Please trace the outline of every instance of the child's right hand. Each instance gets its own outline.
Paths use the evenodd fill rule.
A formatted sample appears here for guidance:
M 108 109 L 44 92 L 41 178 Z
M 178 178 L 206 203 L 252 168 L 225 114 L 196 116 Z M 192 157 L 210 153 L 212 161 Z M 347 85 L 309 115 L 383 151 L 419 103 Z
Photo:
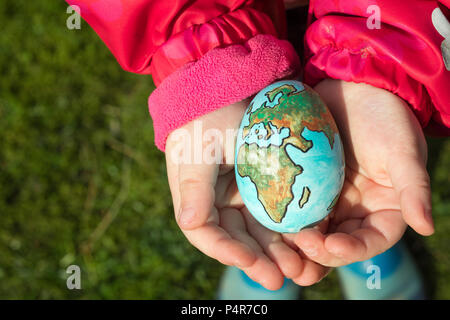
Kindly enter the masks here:
M 235 180 L 234 165 L 234 150 L 235 139 L 224 140 L 219 148 L 223 151 L 219 163 L 208 164 L 203 158 L 201 163 L 179 163 L 177 156 L 181 147 L 193 156 L 197 148 L 203 152 L 212 141 L 203 141 L 203 147 L 195 146 L 194 137 L 194 120 L 169 135 L 166 145 L 166 158 L 168 178 L 177 222 L 187 239 L 202 252 L 224 264 L 237 266 L 245 272 L 248 276 L 268 289 L 275 290 L 281 288 L 285 276 L 300 285 L 310 285 L 319 281 L 328 273 L 329 269 L 306 258 L 301 258 L 292 237 L 277 233 L 265 228 L 254 219 L 245 207 L 239 194 Z M 195 121 L 201 121 L 203 134 L 209 129 L 217 129 L 225 139 L 227 129 L 237 129 L 250 100 L 244 100 L 204 115 Z M 181 134 L 188 135 L 191 143 L 177 139 Z M 233 151 L 227 155 L 226 149 Z

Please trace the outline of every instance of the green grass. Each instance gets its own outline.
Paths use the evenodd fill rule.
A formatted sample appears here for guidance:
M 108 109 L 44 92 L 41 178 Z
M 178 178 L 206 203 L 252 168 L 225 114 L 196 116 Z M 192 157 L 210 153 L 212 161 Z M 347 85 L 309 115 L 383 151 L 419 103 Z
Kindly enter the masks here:
M 57 299 L 73 298 L 80 299 L 196 299 L 213 298 L 223 267 L 218 263 L 200 253 L 186 241 L 174 222 L 163 154 L 154 147 L 152 125 L 147 109 L 147 98 L 153 88 L 151 77 L 135 75 L 122 71 L 110 53 L 84 21 L 81 30 L 70 31 L 66 27 L 66 7 L 64 2 L 9 0 L 0 2 L 0 143 L 0 299 L 24 298 Z M 436 235 L 423 240 L 412 237 L 411 245 L 416 251 L 422 266 L 435 298 L 450 298 L 450 199 L 449 183 L 450 165 L 450 141 L 432 140 L 430 144 L 430 171 L 433 183 L 433 198 L 436 222 Z M 337 278 L 334 272 L 320 283 L 304 291 L 304 297 L 314 299 L 341 298 Z M 82 291 L 69 291 L 66 287 L 66 267 L 77 263 L 82 269 Z

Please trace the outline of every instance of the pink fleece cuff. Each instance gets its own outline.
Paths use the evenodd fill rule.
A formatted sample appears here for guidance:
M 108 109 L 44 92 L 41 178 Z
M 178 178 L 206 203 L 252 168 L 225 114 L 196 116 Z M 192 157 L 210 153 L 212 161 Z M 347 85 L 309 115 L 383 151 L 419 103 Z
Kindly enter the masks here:
M 203 115 L 224 106 L 237 102 L 250 96 L 276 80 L 298 73 L 300 69 L 300 62 L 295 50 L 288 41 L 278 39 L 270 35 L 257 35 L 243 44 L 229 46 L 225 48 L 217 48 L 210 51 L 196 62 L 189 63 L 168 76 L 149 97 L 149 110 L 153 120 L 156 146 L 164 152 L 167 137 L 170 132 Z

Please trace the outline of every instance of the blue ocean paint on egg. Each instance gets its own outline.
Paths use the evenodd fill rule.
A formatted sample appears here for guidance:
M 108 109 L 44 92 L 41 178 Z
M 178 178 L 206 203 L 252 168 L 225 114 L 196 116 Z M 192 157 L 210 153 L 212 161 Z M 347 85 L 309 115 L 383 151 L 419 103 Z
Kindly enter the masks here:
M 264 226 L 275 231 L 285 233 L 294 233 L 308 226 L 314 225 L 322 220 L 330 213 L 337 201 L 344 182 L 344 151 L 337 127 L 331 114 L 317 93 L 307 86 L 297 81 L 289 80 L 274 83 L 259 92 L 251 102 L 245 113 L 239 129 L 236 143 L 235 168 L 236 180 L 242 199 L 252 215 Z

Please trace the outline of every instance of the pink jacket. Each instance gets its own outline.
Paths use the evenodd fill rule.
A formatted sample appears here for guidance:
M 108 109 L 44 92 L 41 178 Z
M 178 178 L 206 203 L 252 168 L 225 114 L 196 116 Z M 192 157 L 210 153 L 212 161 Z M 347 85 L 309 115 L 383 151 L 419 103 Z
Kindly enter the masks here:
M 157 87 L 149 97 L 149 110 L 154 123 L 156 146 L 164 151 L 166 138 L 171 131 L 202 115 L 250 96 L 277 79 L 296 77 L 300 71 L 299 59 L 290 43 L 282 39 L 285 35 L 285 20 L 283 2 L 270 0 L 66 0 L 69 4 L 79 6 L 82 16 L 99 35 L 125 70 L 142 74 L 151 74 Z M 408 102 L 421 124 L 428 132 L 440 135 L 450 135 L 450 71 L 446 69 L 444 58 L 450 63 L 450 28 L 448 11 L 450 0 L 434 1 L 416 0 L 311 0 L 309 11 L 309 25 L 305 39 L 307 59 L 304 68 L 304 81 L 312 86 L 326 77 L 370 84 L 393 92 Z M 436 26 L 436 18 L 432 19 L 432 13 L 437 7 L 440 26 Z M 381 22 L 379 29 L 374 21 L 378 11 Z M 447 47 L 440 45 L 447 36 Z

